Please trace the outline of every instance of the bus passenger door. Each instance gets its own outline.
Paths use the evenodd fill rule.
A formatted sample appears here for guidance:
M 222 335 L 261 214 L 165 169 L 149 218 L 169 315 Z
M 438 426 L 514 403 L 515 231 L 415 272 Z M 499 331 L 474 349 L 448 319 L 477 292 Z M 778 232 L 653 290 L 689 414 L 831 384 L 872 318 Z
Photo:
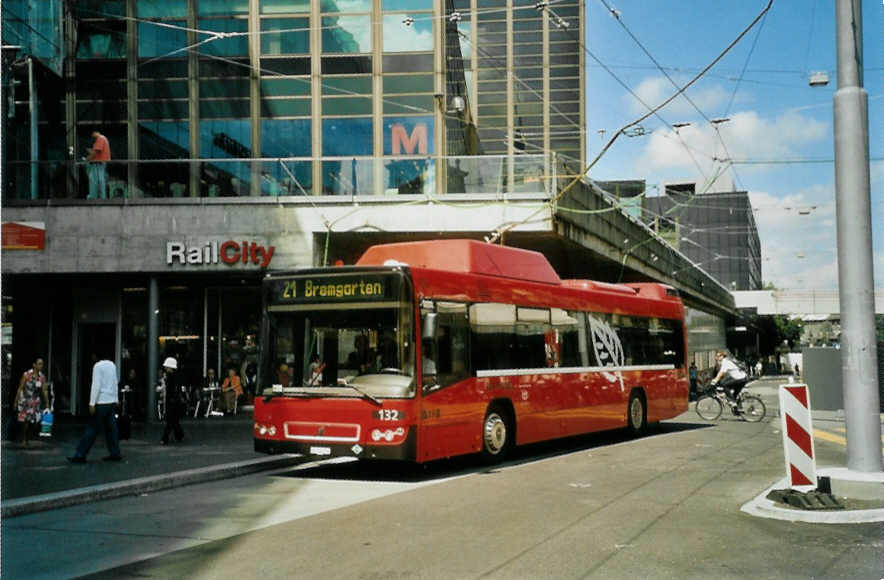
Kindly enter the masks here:
M 470 380 L 468 359 L 469 333 L 466 305 L 459 303 L 437 302 L 435 306 L 435 336 L 422 339 L 422 385 L 418 459 L 422 461 L 470 452 L 470 427 L 479 424 L 482 418 L 476 419 L 468 402 L 476 398 L 474 381 Z

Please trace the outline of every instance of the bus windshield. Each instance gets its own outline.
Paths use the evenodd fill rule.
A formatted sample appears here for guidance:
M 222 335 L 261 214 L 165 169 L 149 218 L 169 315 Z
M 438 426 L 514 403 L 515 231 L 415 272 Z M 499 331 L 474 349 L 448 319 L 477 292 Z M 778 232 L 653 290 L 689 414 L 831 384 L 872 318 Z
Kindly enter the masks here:
M 269 339 L 263 371 L 263 387 L 267 389 L 274 385 L 282 385 L 284 394 L 326 396 L 363 396 L 371 399 L 414 397 L 415 376 L 412 311 L 409 301 L 396 302 L 305 305 L 270 308 L 268 313 Z

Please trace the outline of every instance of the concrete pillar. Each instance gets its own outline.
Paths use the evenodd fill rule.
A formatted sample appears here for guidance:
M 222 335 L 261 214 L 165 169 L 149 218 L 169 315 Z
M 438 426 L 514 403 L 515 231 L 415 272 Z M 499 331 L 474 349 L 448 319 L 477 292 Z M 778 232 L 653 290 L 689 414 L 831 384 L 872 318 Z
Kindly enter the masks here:
M 155 276 L 151 276 L 149 281 L 148 308 L 147 366 L 147 419 L 151 421 L 157 421 L 156 402 L 156 392 L 155 388 L 158 378 L 157 374 L 159 365 L 158 341 L 159 333 L 159 294 L 158 281 Z
M 842 327 L 841 340 L 841 360 L 846 424 L 848 469 L 863 472 L 881 472 L 882 468 L 880 409 L 875 328 L 868 129 L 868 97 L 862 82 L 862 8 L 860 0 L 839 0 L 836 4 L 838 87 L 834 97 L 835 176 L 840 306 Z

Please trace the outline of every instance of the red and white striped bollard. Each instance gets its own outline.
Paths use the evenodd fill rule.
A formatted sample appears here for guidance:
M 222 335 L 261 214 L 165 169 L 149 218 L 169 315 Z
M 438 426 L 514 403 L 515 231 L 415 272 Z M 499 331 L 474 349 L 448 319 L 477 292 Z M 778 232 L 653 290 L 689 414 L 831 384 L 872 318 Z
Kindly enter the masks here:
M 794 383 L 779 386 L 779 404 L 781 417 L 786 470 L 790 488 L 802 492 L 815 490 L 817 486 L 815 455 L 810 404 L 809 389 L 807 385 Z

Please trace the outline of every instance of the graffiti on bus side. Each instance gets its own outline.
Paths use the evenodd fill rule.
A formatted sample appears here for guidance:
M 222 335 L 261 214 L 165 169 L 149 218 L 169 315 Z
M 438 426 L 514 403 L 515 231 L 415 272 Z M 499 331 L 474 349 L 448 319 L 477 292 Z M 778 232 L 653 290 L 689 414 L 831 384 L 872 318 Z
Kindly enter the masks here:
M 624 350 L 619 336 L 614 328 L 604 320 L 588 315 L 591 332 L 591 340 L 593 347 L 596 361 L 603 367 L 621 367 L 625 364 Z M 619 369 L 611 373 L 602 373 L 609 382 L 619 382 L 621 391 L 625 388 L 623 382 L 622 373 Z

